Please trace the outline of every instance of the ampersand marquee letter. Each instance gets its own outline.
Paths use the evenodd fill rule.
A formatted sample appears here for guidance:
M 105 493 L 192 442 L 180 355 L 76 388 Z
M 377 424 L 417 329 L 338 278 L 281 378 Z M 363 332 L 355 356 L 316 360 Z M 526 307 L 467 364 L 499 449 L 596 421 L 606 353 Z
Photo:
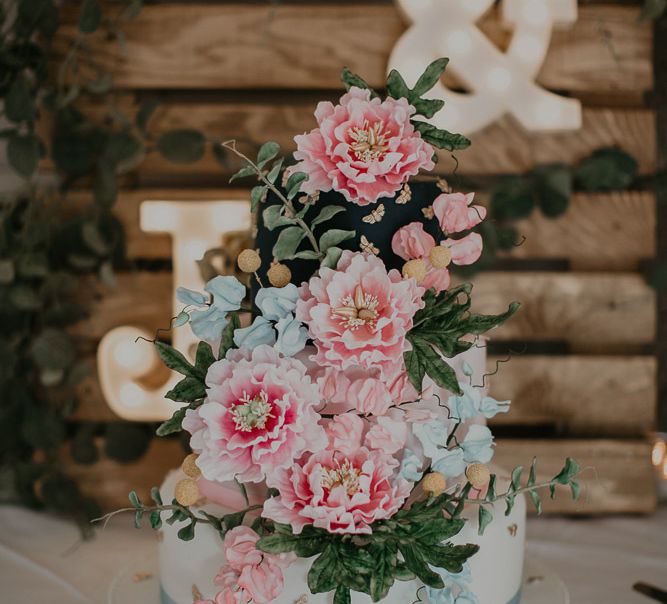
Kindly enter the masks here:
M 225 234 L 250 229 L 249 201 L 187 202 L 165 201 L 147 201 L 142 204 L 140 222 L 143 231 L 169 233 L 172 237 L 173 283 L 192 289 L 200 290 L 204 284 L 198 270 L 196 263 L 204 254 L 207 249 L 219 247 Z M 141 380 L 159 365 L 159 360 L 152 346 L 137 338 L 153 339 L 156 335 L 134 326 L 121 326 L 107 333 L 98 346 L 98 372 L 102 391 L 107 403 L 115 413 L 128 420 L 159 421 L 169 418 L 181 405 L 164 398 L 164 394 L 176 384 L 180 377 L 173 374 L 167 383 L 154 388 L 147 387 Z M 189 327 L 172 331 L 172 343 L 178 350 L 187 351 L 197 342 Z M 177 315 L 183 305 L 175 299 L 175 287 L 172 294 L 173 314 Z
M 449 69 L 471 93 L 464 94 L 451 91 L 442 84 L 433 89 L 432 97 L 446 100 L 446 107 L 431 120 L 434 125 L 455 132 L 469 134 L 480 130 L 508 112 L 527 130 L 540 131 L 573 130 L 581 128 L 581 106 L 579 101 L 554 94 L 534 83 L 546 56 L 554 24 L 569 25 L 577 20 L 577 0 L 503 0 L 503 21 L 513 26 L 513 37 L 505 53 L 497 48 L 475 24 L 494 4 L 493 0 L 398 0 L 398 4 L 412 25 L 398 41 L 390 57 L 388 69 L 397 69 L 404 77 L 408 85 L 413 86 L 425 67 L 438 56 L 450 57 Z

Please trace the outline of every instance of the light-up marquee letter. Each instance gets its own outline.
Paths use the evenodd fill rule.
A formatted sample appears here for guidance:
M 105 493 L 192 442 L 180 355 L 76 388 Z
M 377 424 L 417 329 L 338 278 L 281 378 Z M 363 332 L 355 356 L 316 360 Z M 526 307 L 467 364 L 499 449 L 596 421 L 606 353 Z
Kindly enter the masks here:
M 166 201 L 145 201 L 141 207 L 140 223 L 142 231 L 168 233 L 172 236 L 173 284 L 201 291 L 203 284 L 196 263 L 203 256 L 207 249 L 219 247 L 225 234 L 250 229 L 249 203 L 244 201 L 186 202 Z M 157 421 L 169 418 L 180 405 L 164 398 L 164 393 L 173 387 L 181 377 L 173 374 L 168 382 L 153 388 L 146 385 L 144 379 L 158 365 L 159 360 L 152 347 L 137 338 L 153 339 L 155 334 L 133 326 L 123 326 L 114 329 L 105 335 L 98 348 L 98 370 L 100 383 L 104 397 L 113 411 L 123 418 L 132 420 Z M 189 351 L 197 341 L 188 327 L 172 331 L 173 344 L 179 351 Z M 182 306 L 176 299 L 174 286 L 172 297 L 174 316 L 178 314 Z
M 451 131 L 470 134 L 483 128 L 507 113 L 512 114 L 525 129 L 537 131 L 573 130 L 581 128 L 581 106 L 579 101 L 562 97 L 546 90 L 534 82 L 547 54 L 553 26 L 571 24 L 577 20 L 577 0 L 503 0 L 503 21 L 513 26 L 513 37 L 505 53 L 497 48 L 474 23 L 494 4 L 493 0 L 398 0 L 398 4 L 412 24 L 396 44 L 389 61 L 389 69 L 397 69 L 404 77 L 408 85 L 413 86 L 425 67 L 438 56 L 450 57 L 449 69 L 471 93 L 467 94 L 453 92 L 441 84 L 432 90 L 431 98 L 446 100 L 446 108 L 429 121 L 435 125 Z

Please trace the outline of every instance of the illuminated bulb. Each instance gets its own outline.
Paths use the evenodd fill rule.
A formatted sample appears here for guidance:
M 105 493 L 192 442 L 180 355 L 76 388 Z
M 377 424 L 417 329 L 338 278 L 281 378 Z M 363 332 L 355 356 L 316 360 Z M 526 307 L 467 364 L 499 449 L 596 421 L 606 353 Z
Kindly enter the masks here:
M 555 126 L 560 123 L 561 117 L 561 106 L 558 102 L 551 99 L 542 99 L 535 107 L 535 117 L 543 127 L 548 127 Z
M 146 399 L 146 391 L 138 385 L 132 382 L 127 382 L 121 386 L 119 390 L 120 399 L 125 407 L 136 407 L 142 405 Z
M 114 357 L 118 365 L 126 369 L 135 369 L 138 365 L 142 365 L 147 355 L 145 347 L 144 349 L 135 342 L 130 340 L 125 340 L 118 343 L 114 350 Z
M 461 3 L 461 7 L 465 10 L 470 14 L 476 15 L 485 10 L 489 7 L 490 3 L 488 0 L 467 0 Z
M 463 54 L 469 52 L 472 48 L 472 40 L 470 35 L 464 31 L 455 31 L 446 37 L 446 42 L 449 52 L 457 54 Z
M 497 67 L 490 70 L 487 75 L 487 84 L 493 91 L 500 92 L 506 91 L 510 87 L 512 79 L 512 74 L 507 68 L 501 67 Z
M 205 241 L 196 239 L 187 242 L 183 248 L 184 258 L 194 261 L 199 260 L 203 257 L 209 247 Z
M 547 22 L 549 18 L 549 11 L 546 3 L 538 0 L 531 0 L 525 2 L 521 15 L 524 21 L 533 25 L 541 25 Z
M 659 467 L 664 463 L 667 463 L 667 443 L 663 440 L 657 440 L 654 445 L 652 451 L 652 462 L 654 466 Z
M 148 204 L 142 204 L 140 211 L 141 216 L 140 220 L 143 230 L 152 231 L 157 231 L 172 232 L 178 228 L 178 219 L 177 215 L 170 206 L 169 202 L 152 202 Z M 149 229 L 142 225 L 150 225 Z

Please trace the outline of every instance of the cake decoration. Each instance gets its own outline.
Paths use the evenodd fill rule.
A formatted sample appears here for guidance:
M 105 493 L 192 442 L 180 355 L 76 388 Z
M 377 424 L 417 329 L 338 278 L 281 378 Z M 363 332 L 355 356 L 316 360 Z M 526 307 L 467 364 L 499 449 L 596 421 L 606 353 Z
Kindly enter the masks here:
M 431 604 L 489 604 L 476 596 L 472 566 L 480 548 L 466 526 L 474 524 L 480 536 L 491 526 L 507 541 L 504 524 L 492 523 L 502 501 L 510 521 L 525 513 L 524 494 L 541 510 L 540 489 L 563 485 L 579 496 L 578 464 L 570 458 L 552 479 L 538 482 L 535 459 L 526 473 L 518 466 L 505 481 L 489 468 L 496 442 L 485 420 L 510 409 L 510 401 L 498 401 L 486 393 L 484 380 L 468 361 L 485 344 L 482 335 L 511 318 L 520 306 L 514 302 L 498 315 L 479 315 L 471 309 L 473 287 L 466 283 L 453 285 L 452 267 L 476 263 L 484 249 L 479 227 L 487 214 L 471 193 L 452 192 L 444 181 L 430 187 L 408 179 L 435 167 L 436 149 L 465 149 L 470 141 L 425 122 L 445 103 L 423 97 L 440 79 L 448 61 L 441 58 L 430 65 L 411 90 L 395 70 L 390 73 L 384 98 L 347 70 L 342 73 L 347 90 L 338 104 L 320 102 L 315 113 L 318 128 L 296 137 L 295 164 L 285 167 L 277 143 L 265 143 L 254 160 L 241 152 L 232 140 L 221 144 L 246 162 L 235 178 L 255 177 L 250 209 L 258 215 L 257 248 L 241 252 L 238 267 L 250 276 L 250 289 L 233 276 L 217 276 L 200 291 L 177 290 L 192 331 L 201 339 L 193 361 L 160 340 L 154 343 L 165 364 L 184 377 L 166 396 L 183 406 L 157 430 L 160 436 L 186 430 L 193 453 L 187 457 L 165 504 L 158 488 L 152 491 L 153 506 L 130 494 L 137 526 L 146 515 L 154 529 L 163 529 L 163 516 L 181 541 L 195 540 L 202 531 L 219 536 L 219 570 L 196 604 L 303 603 L 324 593 L 335 604 L 359 603 L 355 593 L 367 594 L 373 602 L 405 603 L 405 594 Z M 517 601 L 519 585 L 503 596 L 503 602 Z M 219 500 L 217 508 L 204 505 L 200 493 Z

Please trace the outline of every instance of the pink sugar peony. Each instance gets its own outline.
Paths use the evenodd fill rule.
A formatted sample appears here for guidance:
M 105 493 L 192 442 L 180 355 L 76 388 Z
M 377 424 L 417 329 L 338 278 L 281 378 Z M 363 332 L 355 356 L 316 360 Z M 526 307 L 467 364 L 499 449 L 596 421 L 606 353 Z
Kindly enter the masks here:
M 225 359 L 216 362 L 210 367 L 206 378 L 207 396 L 200 408 L 186 412 L 183 428 L 191 433 L 191 446 L 199 455 L 197 462 L 205 479 L 216 481 L 237 480 L 245 482 L 260 482 L 277 468 L 289 467 L 303 452 L 320 450 L 326 447 L 326 437 L 323 428 L 319 425 L 320 417 L 315 408 L 320 402 L 319 390 L 307 374 L 306 367 L 297 359 L 281 357 L 271 346 L 261 345 L 251 351 L 242 349 L 230 351 Z
M 487 212 L 485 207 L 478 205 L 471 205 L 474 199 L 474 193 L 462 194 L 464 193 L 452 193 L 448 194 L 443 194 L 437 197 L 433 204 L 434 213 L 439 223 L 441 228 L 445 234 L 459 233 L 470 229 L 482 222 L 485 218 Z
M 239 526 L 227 532 L 224 541 L 224 549 L 225 563 L 215 579 L 216 584 L 224 588 L 216 597 L 215 604 L 265 604 L 272 601 L 280 595 L 284 587 L 283 568 L 294 560 L 294 555 L 283 555 L 277 556 L 260 551 L 255 547 L 260 535 L 246 526 Z
M 290 171 L 307 173 L 310 178 L 301 185 L 305 193 L 334 190 L 343 194 L 347 200 L 362 206 L 374 203 L 380 198 L 393 196 L 410 178 L 421 170 L 433 170 L 434 148 L 424 141 L 409 121 L 415 110 L 405 99 L 371 99 L 370 91 L 353 87 L 340 100 L 340 104 L 335 106 L 330 102 L 319 102 L 315 114 L 319 127 L 306 134 L 296 136 L 297 150 L 293 155 L 298 162 Z
M 354 413 L 343 413 L 335 415 L 326 428 L 327 435 L 332 448 L 337 450 L 347 455 L 352 454 L 361 446 L 365 427 L 365 422 L 359 416 Z
M 270 485 L 278 489 L 279 496 L 270 498 L 265 502 L 262 515 L 277 522 L 290 524 L 294 533 L 300 533 L 307 524 L 322 528 L 332 533 L 368 534 L 372 532 L 370 526 L 375 521 L 389 518 L 397 512 L 410 493 L 412 484 L 400 476 L 397 471 L 400 464 L 397 459 L 381 451 L 361 447 L 347 454 L 332 448 L 309 456 L 305 456 L 291 468 L 278 470 L 271 478 Z
M 300 288 L 295 317 L 307 325 L 318 353 L 310 358 L 315 364 L 344 371 L 356 367 L 366 370 L 377 370 L 379 379 L 392 380 L 402 371 L 403 353 L 411 348 L 405 334 L 412 328 L 413 315 L 424 305 L 422 298 L 424 290 L 411 279 L 403 280 L 397 270 L 387 271 L 383 262 L 375 256 L 347 250 L 342 255 L 336 270 L 321 268 L 319 274 Z

